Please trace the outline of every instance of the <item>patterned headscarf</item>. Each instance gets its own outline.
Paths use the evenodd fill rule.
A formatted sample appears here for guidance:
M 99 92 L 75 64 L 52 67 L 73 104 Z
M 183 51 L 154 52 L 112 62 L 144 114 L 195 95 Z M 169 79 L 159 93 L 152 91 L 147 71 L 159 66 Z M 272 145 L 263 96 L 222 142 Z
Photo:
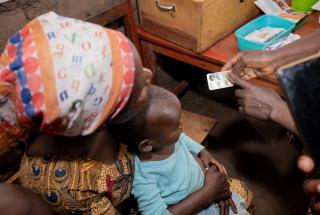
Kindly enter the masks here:
M 0 85 L 10 84 L 15 90 L 16 120 L 25 127 L 37 129 L 45 133 L 71 136 L 86 135 L 90 134 L 107 120 L 116 116 L 126 104 L 132 91 L 135 69 L 133 53 L 129 41 L 122 33 L 80 20 L 59 16 L 52 11 L 31 21 L 22 29 L 10 38 L 0 59 Z M 4 95 L 0 87 L 0 94 Z M 0 109 L 0 117 L 3 110 Z

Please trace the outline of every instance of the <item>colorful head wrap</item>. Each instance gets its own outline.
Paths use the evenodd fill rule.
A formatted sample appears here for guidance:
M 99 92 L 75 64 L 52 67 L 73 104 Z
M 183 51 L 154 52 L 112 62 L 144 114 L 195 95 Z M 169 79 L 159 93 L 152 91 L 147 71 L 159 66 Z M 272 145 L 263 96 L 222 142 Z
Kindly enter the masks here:
M 129 41 L 122 33 L 101 27 L 97 25 L 78 20 L 60 16 L 51 11 L 33 20 L 10 38 L 0 59 L 0 85 L 10 84 L 14 87 L 16 94 L 15 102 L 17 121 L 23 126 L 37 129 L 45 133 L 69 136 L 87 135 L 91 133 L 107 120 L 116 116 L 125 105 L 132 91 L 135 69 L 133 53 Z

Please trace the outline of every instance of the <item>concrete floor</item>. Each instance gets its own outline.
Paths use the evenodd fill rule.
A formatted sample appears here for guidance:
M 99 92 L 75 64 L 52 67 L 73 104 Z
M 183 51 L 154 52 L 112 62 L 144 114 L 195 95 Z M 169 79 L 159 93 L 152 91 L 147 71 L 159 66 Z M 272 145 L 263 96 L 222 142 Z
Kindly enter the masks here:
M 226 166 L 230 177 L 237 178 L 245 182 L 254 193 L 255 215 L 302 215 L 306 214 L 308 203 L 308 199 L 304 194 L 302 190 L 302 183 L 304 176 L 296 169 L 296 159 L 298 155 L 297 151 L 287 142 L 286 135 L 286 130 L 275 124 L 269 121 L 258 120 L 244 115 L 238 112 L 233 88 L 210 92 L 207 88 L 205 76 L 206 72 L 160 56 L 159 60 L 160 84 L 166 88 L 171 89 L 181 77 L 190 81 L 191 85 L 184 95 L 180 97 L 181 102 L 184 109 L 190 111 L 212 117 L 218 121 L 217 125 L 210 134 L 208 138 L 208 148 L 216 158 Z

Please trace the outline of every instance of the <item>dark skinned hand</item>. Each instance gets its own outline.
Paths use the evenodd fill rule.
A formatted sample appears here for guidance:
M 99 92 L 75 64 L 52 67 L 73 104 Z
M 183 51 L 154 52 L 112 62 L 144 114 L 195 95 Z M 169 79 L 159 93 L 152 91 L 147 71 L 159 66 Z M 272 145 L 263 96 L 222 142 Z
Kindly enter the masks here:
M 204 149 L 199 152 L 198 156 L 200 159 L 205 169 L 208 169 L 210 166 L 215 165 L 216 165 L 220 172 L 221 172 L 227 176 L 227 172 L 225 167 L 221 163 L 216 160 L 208 150 Z
M 311 206 L 312 210 L 314 214 L 320 214 L 320 179 L 315 179 L 309 178 L 304 180 L 303 186 L 304 192 L 312 197 Z M 303 155 L 299 157 L 298 161 L 298 165 L 299 169 L 303 171 L 304 173 L 309 174 L 314 170 L 315 166 L 314 162 L 311 157 L 310 157 L 306 155 Z
M 282 105 L 284 101 L 281 98 L 275 91 L 269 88 L 265 88 L 256 86 L 242 79 L 233 73 L 229 73 L 228 76 L 231 81 L 235 84 L 241 87 L 241 89 L 236 89 L 235 94 L 238 98 L 239 107 L 239 111 L 260 119 L 266 120 L 270 119 L 271 115 L 274 114 L 278 106 Z
M 218 202 L 222 200 L 226 200 L 226 199 L 230 198 L 231 194 L 229 190 L 229 184 L 227 180 L 227 179 L 223 173 L 221 173 L 215 165 L 212 165 L 205 173 L 205 178 L 204 187 L 202 188 L 206 189 L 207 194 L 209 198 L 211 197 L 213 201 L 214 202 Z
M 237 214 L 237 209 L 235 204 L 231 197 L 230 198 L 226 200 L 222 200 L 218 202 L 218 203 L 220 210 L 220 215 L 228 215 L 229 213 L 230 206 L 233 213 Z
M 229 70 L 238 75 L 241 79 L 246 80 L 263 76 L 269 75 L 275 73 L 278 67 L 271 51 L 253 50 L 240 51 L 236 56 L 231 59 L 223 66 L 222 71 Z

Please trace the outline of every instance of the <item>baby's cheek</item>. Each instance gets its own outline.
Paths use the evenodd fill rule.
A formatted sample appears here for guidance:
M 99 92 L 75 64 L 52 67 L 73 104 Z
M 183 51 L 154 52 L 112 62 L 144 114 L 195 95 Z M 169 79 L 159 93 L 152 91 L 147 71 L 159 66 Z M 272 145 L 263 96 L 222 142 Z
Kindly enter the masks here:
M 205 169 L 203 164 L 200 158 L 194 155 L 194 157 L 197 162 L 203 171 L 204 173 L 205 171 Z

